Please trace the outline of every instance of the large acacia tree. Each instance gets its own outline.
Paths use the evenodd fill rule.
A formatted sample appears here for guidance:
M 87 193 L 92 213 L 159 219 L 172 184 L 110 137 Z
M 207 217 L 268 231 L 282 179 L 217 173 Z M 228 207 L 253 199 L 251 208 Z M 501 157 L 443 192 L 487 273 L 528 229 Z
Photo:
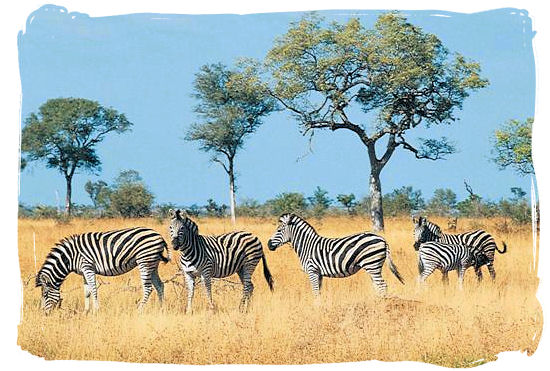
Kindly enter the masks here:
M 358 19 L 351 19 L 345 24 L 334 22 L 325 26 L 322 19 L 313 13 L 292 24 L 287 33 L 278 38 L 266 57 L 265 64 L 270 77 L 266 87 L 272 96 L 297 118 L 305 135 L 319 129 L 348 130 L 355 133 L 366 149 L 371 169 L 369 183 L 373 228 L 380 231 L 384 229 L 380 174 L 396 149 L 401 148 L 411 152 L 416 158 L 436 160 L 454 152 L 454 145 L 446 137 L 411 140 L 408 133 L 417 127 L 452 122 L 457 119 L 455 112 L 460 109 L 469 92 L 486 86 L 489 82 L 479 76 L 480 65 L 457 54 L 451 55 L 436 35 L 424 32 L 421 28 L 411 24 L 401 14 L 391 12 L 380 15 L 372 29 L 365 29 Z
M 262 119 L 276 108 L 274 99 L 258 88 L 257 73 L 254 67 L 240 67 L 239 65 L 232 69 L 219 63 L 202 66 L 196 77 L 193 85 L 194 91 L 193 95 L 199 102 L 193 109 L 198 116 L 199 121 L 192 124 L 186 135 L 186 139 L 199 142 L 201 150 L 212 154 L 211 161 L 219 163 L 227 174 L 229 179 L 230 199 L 230 206 L 232 222 L 235 223 L 235 160 L 237 153 L 243 146 L 246 139 L 257 130 L 262 123 Z
M 63 174 L 66 181 L 66 194 L 65 211 L 69 216 L 71 212 L 72 179 L 78 168 L 91 172 L 99 170 L 101 162 L 96 150 L 97 144 L 103 140 L 106 135 L 112 132 L 121 133 L 129 130 L 132 125 L 123 114 L 119 114 L 115 109 L 103 107 L 98 102 L 80 98 L 58 98 L 46 101 L 39 109 L 38 113 L 32 113 L 27 117 L 22 133 L 21 152 L 25 156 L 22 160 L 22 169 L 30 161 L 45 161 L 47 167 L 56 169 Z

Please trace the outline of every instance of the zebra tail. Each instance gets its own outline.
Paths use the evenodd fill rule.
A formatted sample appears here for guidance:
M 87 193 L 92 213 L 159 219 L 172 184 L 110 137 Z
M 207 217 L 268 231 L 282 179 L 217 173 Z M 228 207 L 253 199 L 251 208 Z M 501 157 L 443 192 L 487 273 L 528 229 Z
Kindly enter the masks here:
M 268 268 L 267 263 L 265 256 L 265 255 L 262 254 L 262 259 L 264 276 L 271 292 L 275 291 L 274 290 L 274 281 L 272 276 Z
M 401 283 L 404 284 L 404 281 L 393 261 L 391 257 L 391 253 L 388 245 L 386 243 L 387 253 L 387 257 L 389 265 L 390 270 Z
M 498 245 L 497 246 L 495 242 L 495 247 L 497 251 L 501 254 L 502 254 L 506 253 L 507 249 L 507 246 L 505 242 L 503 241 L 502 240 L 503 247 L 503 251 L 499 250 Z
M 160 256 L 161 260 L 165 263 L 168 263 L 171 259 L 172 258 L 170 249 L 165 241 L 162 241 L 163 245 L 166 250 L 167 254 L 166 258 L 161 251 Z

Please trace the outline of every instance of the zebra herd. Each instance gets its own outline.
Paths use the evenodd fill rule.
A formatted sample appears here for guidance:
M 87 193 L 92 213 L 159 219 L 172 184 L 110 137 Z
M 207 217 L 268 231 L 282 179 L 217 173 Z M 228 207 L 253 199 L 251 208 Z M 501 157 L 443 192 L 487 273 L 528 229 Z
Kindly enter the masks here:
M 42 289 L 42 307 L 46 313 L 61 305 L 60 286 L 68 275 L 73 272 L 83 276 L 86 312 L 90 310 L 90 296 L 93 301 L 93 311 L 98 310 L 96 275 L 118 276 L 138 267 L 144 293 L 137 308 L 143 309 L 154 287 L 162 304 L 164 296 L 164 285 L 158 274 L 158 267 L 161 261 L 165 263 L 171 260 L 171 253 L 167 243 L 159 233 L 151 229 L 138 227 L 106 232 L 93 232 L 70 236 L 59 241 L 49 253 L 36 277 L 36 286 Z M 386 295 L 387 285 L 382 276 L 383 263 L 387 260 L 390 270 L 403 285 L 404 281 L 392 259 L 388 243 L 384 238 L 372 233 L 365 232 L 338 238 L 327 238 L 319 235 L 307 221 L 295 214 L 286 213 L 280 217 L 278 227 L 267 243 L 269 250 L 273 251 L 289 242 L 297 254 L 302 268 L 309 278 L 314 296 L 318 300 L 324 277 L 340 278 L 350 276 L 363 269 L 370 275 L 375 291 L 380 295 Z M 272 292 L 274 284 L 259 238 L 248 232 L 232 232 L 216 236 L 206 236 L 199 234 L 198 226 L 185 212 L 179 210 L 170 210 L 170 222 L 169 231 L 172 248 L 180 252 L 179 265 L 187 285 L 187 301 L 186 312 L 191 312 L 196 278 L 200 277 L 205 287 L 210 308 L 214 307 L 211 291 L 211 278 L 223 278 L 237 273 L 244 289 L 240 305 L 241 310 L 247 310 L 254 288 L 251 278 L 258 263 L 262 260 L 264 277 Z M 459 234 L 444 234 L 438 226 L 423 217 L 413 218 L 414 230 L 414 249 L 418 251 L 419 282 L 423 282 L 436 268 L 442 272 L 444 282 L 448 282 L 448 272 L 457 269 L 461 288 L 464 272 L 470 267 L 474 267 L 478 280 L 482 279 L 481 267 L 486 265 L 493 281 L 496 277 L 493 265 L 495 250 L 502 254 L 506 252 L 506 243 L 500 251 L 492 236 L 487 232 L 480 230 Z

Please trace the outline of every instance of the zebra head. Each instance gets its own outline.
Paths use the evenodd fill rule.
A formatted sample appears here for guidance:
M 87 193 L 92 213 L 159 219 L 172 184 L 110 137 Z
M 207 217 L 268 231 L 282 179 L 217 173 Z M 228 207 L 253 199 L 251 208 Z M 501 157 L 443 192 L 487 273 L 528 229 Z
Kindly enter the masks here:
M 58 286 L 53 283 L 47 275 L 43 272 L 39 272 L 36 278 L 36 287 L 41 287 L 42 291 L 41 296 L 41 307 L 44 311 L 47 316 L 53 308 L 60 308 L 62 300 L 60 295 L 60 291 Z
M 417 252 L 421 244 L 426 242 L 433 241 L 438 241 L 441 234 L 441 229 L 436 225 L 428 221 L 425 217 L 420 216 L 417 218 L 413 217 L 414 233 L 414 248 Z
M 279 224 L 275 232 L 272 237 L 268 241 L 268 246 L 269 250 L 274 251 L 279 247 L 284 244 L 290 242 L 291 233 L 290 232 L 291 226 L 295 223 L 293 214 L 283 214 L 279 219 Z
M 169 228 L 169 232 L 172 244 L 174 250 L 178 250 L 182 248 L 189 247 L 193 236 L 198 234 L 198 228 L 196 224 L 187 216 L 186 212 L 179 209 L 175 210 L 170 209 L 169 211 L 171 219 Z

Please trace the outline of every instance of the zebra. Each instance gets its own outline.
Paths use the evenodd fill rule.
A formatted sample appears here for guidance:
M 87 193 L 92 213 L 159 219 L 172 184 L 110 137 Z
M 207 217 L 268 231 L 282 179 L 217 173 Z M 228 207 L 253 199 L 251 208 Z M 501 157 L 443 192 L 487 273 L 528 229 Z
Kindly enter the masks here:
M 68 236 L 56 243 L 47 256 L 36 277 L 35 285 L 42 288 L 42 307 L 46 314 L 61 304 L 60 287 L 68 275 L 72 272 L 83 276 L 84 285 L 85 311 L 90 312 L 90 296 L 93 300 L 93 313 L 99 309 L 96 280 L 96 275 L 111 276 L 117 276 L 129 272 L 137 266 L 140 272 L 143 291 L 143 296 L 138 306 L 140 312 L 148 300 L 153 286 L 156 290 L 161 304 L 164 296 L 164 285 L 158 274 L 158 265 L 161 260 L 166 264 L 171 258 L 171 254 L 165 241 L 162 236 L 152 229 L 139 227 L 101 232 L 90 232 Z M 167 250 L 167 257 L 163 255 L 163 250 Z
M 468 246 L 476 252 L 483 252 L 487 258 L 486 264 L 493 282 L 496 276 L 494 266 L 495 250 L 503 255 L 507 250 L 506 244 L 503 240 L 503 250 L 499 250 L 494 239 L 490 234 L 483 230 L 476 230 L 464 233 L 456 234 L 448 234 L 442 233 L 441 228 L 435 224 L 427 220 L 427 218 L 421 216 L 417 218 L 413 217 L 414 231 L 414 248 L 418 251 L 419 247 L 422 243 L 432 241 L 445 243 L 449 244 L 464 245 Z M 481 269 L 482 265 L 478 266 L 474 266 L 478 281 L 482 281 L 483 276 Z
M 419 272 L 418 281 L 423 284 L 426 279 L 435 269 L 439 269 L 443 275 L 443 282 L 448 285 L 448 272 L 452 270 L 457 270 L 458 276 L 458 284 L 460 289 L 462 289 L 464 274 L 467 268 L 474 266 L 475 269 L 478 269 L 489 261 L 488 257 L 480 250 L 476 250 L 470 246 L 455 244 L 450 244 L 430 241 L 430 242 L 423 243 L 419 246 L 418 253 L 418 266 Z
M 247 309 L 254 289 L 251 277 L 260 259 L 263 263 L 263 273 L 270 290 L 274 290 L 274 283 L 273 278 L 268 268 L 266 259 L 259 238 L 248 232 L 240 231 L 228 233 L 216 236 L 200 236 L 197 224 L 183 211 L 169 209 L 171 219 L 169 229 L 173 248 L 180 251 L 180 268 L 185 278 L 187 289 L 187 300 L 186 313 L 191 313 L 195 282 L 195 278 L 200 276 L 205 286 L 210 310 L 214 309 L 211 291 L 211 279 L 227 277 L 237 272 L 243 287 L 242 298 L 240 304 L 240 310 Z
M 285 212 L 279 219 L 279 225 L 273 235 L 268 242 L 268 248 L 273 251 L 287 243 L 291 243 L 298 256 L 304 272 L 308 275 L 316 302 L 319 300 L 323 277 L 340 278 L 351 276 L 361 269 L 365 270 L 371 277 L 374 288 L 379 295 L 384 295 L 387 290 L 387 285 L 382 276 L 382 267 L 387 257 L 390 269 L 400 282 L 404 284 L 403 279 L 392 261 L 388 244 L 382 237 L 371 233 L 360 233 L 339 238 L 328 238 L 320 236 L 308 222 L 297 215 Z

